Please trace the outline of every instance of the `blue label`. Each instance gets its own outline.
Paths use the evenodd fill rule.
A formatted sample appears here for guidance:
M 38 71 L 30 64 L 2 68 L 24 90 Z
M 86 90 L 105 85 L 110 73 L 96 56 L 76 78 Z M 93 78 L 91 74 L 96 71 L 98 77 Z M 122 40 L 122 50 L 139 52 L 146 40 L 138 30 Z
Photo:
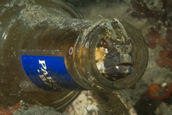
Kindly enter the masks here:
M 65 66 L 64 59 L 64 57 L 43 56 L 36 56 L 22 55 L 21 57 L 22 65 L 24 69 L 25 72 L 31 81 L 36 85 L 41 88 L 48 90 L 59 90 L 60 88 L 61 87 L 69 89 L 80 89 L 80 86 L 75 83 L 72 79 L 70 75 L 69 75 Z

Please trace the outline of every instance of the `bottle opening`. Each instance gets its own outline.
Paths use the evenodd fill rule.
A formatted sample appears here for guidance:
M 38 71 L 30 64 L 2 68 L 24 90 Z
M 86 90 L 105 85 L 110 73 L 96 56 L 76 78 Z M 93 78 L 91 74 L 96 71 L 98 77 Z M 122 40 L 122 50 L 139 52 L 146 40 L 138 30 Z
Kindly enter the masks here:
M 133 67 L 132 57 L 130 53 L 131 52 L 122 53 L 117 50 L 118 49 L 123 48 L 125 47 L 126 49 L 131 48 L 131 47 L 127 45 L 125 46 L 116 46 L 114 42 L 116 42 L 111 38 L 107 38 L 109 39 L 101 39 L 97 45 L 95 53 L 95 57 L 96 63 L 97 68 L 103 76 L 112 81 L 120 79 L 125 77 L 132 73 Z
M 95 51 L 95 56 L 96 66 L 98 70 L 103 76 L 109 80 L 113 81 L 121 79 L 126 77 L 132 73 L 133 69 L 132 49 L 132 43 L 131 41 L 126 34 L 125 30 L 121 27 L 117 21 L 109 23 L 107 23 L 102 26 L 101 29 L 105 29 L 105 32 L 100 34 L 99 39 L 99 40 L 97 43 Z
M 74 49 L 75 53 L 74 57 L 75 67 L 77 71 L 76 72 L 80 79 L 79 79 L 82 83 L 83 87 L 87 87 L 87 89 L 91 88 L 102 89 L 106 88 L 109 89 L 119 89 L 129 87 L 138 81 L 138 80 L 143 74 L 147 64 L 148 56 L 147 48 L 145 44 L 144 39 L 140 34 L 136 34 L 133 32 L 138 32 L 133 27 L 124 22 L 123 21 L 123 25 L 117 20 L 108 20 L 104 19 L 100 21 L 85 29 L 81 35 L 79 36 Z M 126 29 L 125 31 L 124 26 Z

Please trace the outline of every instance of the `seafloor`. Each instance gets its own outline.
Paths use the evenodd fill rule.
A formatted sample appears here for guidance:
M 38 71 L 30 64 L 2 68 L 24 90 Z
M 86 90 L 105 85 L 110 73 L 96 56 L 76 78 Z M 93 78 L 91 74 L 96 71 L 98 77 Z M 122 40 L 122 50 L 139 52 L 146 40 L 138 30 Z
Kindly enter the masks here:
M 140 0 L 138 3 L 138 0 L 64 0 L 69 2 L 75 6 L 81 13 L 86 19 L 92 19 L 92 20 L 108 18 L 116 18 L 126 21 L 137 28 L 141 33 L 144 37 L 148 47 L 149 47 L 149 59 L 148 66 L 144 75 L 140 81 L 136 84 L 132 88 L 118 91 L 114 91 L 111 93 L 106 93 L 90 91 L 83 91 L 78 97 L 72 104 L 68 106 L 62 114 L 69 115 L 133 115 L 172 115 L 172 51 L 172 1 L 168 0 Z M 56 115 L 60 114 L 53 109 L 36 106 L 30 107 L 22 107 L 13 114 L 15 115 Z

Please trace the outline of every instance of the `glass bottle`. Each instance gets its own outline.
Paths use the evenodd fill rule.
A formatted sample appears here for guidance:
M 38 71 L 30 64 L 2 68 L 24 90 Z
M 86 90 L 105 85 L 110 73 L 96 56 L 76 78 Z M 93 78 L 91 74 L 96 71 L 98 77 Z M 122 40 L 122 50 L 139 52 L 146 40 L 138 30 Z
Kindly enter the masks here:
M 127 88 L 136 83 L 143 74 L 147 64 L 148 59 L 147 48 L 143 38 L 140 34 L 140 32 L 127 23 L 118 21 L 117 19 L 101 19 L 95 22 L 93 21 L 82 19 L 80 15 L 70 6 L 58 0 L 50 0 L 46 1 L 34 0 L 31 1 L 27 0 L 10 0 L 12 1 L 2 3 L 0 13 L 0 62 L 0 107 L 13 105 L 22 99 L 26 103 L 52 106 L 59 110 L 66 106 L 68 104 L 78 95 L 79 91 L 84 89 L 107 90 L 112 90 L 116 89 Z

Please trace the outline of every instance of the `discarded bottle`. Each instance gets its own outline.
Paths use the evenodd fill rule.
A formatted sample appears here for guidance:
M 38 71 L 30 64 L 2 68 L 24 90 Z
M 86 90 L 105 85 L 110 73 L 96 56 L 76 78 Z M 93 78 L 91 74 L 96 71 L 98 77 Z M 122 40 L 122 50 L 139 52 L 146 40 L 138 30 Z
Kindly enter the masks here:
M 148 55 L 147 48 L 143 39 L 139 32 L 136 29 L 124 22 L 120 22 L 116 19 L 103 19 L 96 22 L 88 20 L 80 19 L 80 15 L 69 6 L 59 1 L 52 0 L 46 1 L 34 0 L 30 1 L 26 0 L 12 0 L 8 3 L 2 3 L 0 14 L 0 36 L 1 34 L 0 43 L 0 99 L 0 107 L 13 105 L 21 100 L 31 104 L 45 105 L 52 106 L 59 110 L 71 102 L 78 94 L 81 89 L 93 89 L 102 90 L 106 89 L 110 90 L 117 89 L 126 88 L 137 82 L 144 72 L 148 59 Z

